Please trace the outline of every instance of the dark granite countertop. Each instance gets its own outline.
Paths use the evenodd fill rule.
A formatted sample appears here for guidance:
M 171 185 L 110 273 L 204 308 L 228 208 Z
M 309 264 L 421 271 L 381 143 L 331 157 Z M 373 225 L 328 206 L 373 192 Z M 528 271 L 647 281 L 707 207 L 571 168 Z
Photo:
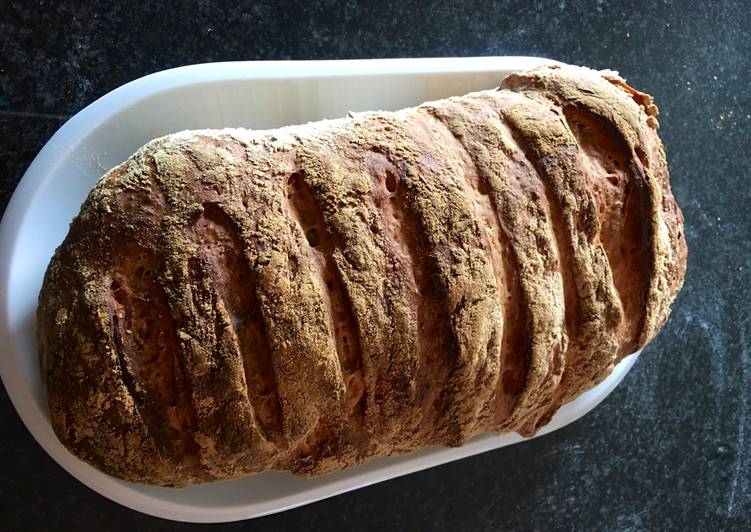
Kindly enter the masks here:
M 144 74 L 184 64 L 226 60 L 496 55 L 540 55 L 578 64 L 619 70 L 633 85 L 654 95 L 661 110 L 661 132 L 669 158 L 674 192 L 684 212 L 690 255 L 685 285 L 667 325 L 612 396 L 588 416 L 552 435 L 369 487 L 302 508 L 241 524 L 223 525 L 227 529 L 274 530 L 292 528 L 550 530 L 648 530 L 743 529 L 751 519 L 751 327 L 748 302 L 751 297 L 751 92 L 751 11 L 746 1 L 707 3 L 696 1 L 498 2 L 399 2 L 396 9 L 379 2 L 291 2 L 280 8 L 273 2 L 201 2 L 172 9 L 167 2 L 108 2 L 100 9 L 91 1 L 65 0 L 58 2 L 1 2 L 0 10 L 0 212 L 29 163 L 63 121 L 106 92 Z M 90 528 L 94 530 L 159 530 L 186 527 L 141 515 L 112 503 L 77 482 L 52 461 L 27 432 L 3 391 L 0 395 L 0 459 L 0 529 L 15 530 Z

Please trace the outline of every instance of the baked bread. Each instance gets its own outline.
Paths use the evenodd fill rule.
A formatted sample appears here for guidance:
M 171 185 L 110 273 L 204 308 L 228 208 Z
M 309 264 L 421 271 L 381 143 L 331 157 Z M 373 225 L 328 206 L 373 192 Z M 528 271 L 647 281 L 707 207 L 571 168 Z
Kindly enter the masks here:
M 569 66 L 548 66 L 509 76 L 500 88 L 429 103 L 403 111 L 354 114 L 342 119 L 258 132 L 238 129 L 187 131 L 154 140 L 98 181 L 50 262 L 39 299 L 38 326 L 41 367 L 55 433 L 72 453 L 111 475 L 141 483 L 182 486 L 272 469 L 314 476 L 383 456 L 433 445 L 456 446 L 483 432 L 534 434 L 560 406 L 601 381 L 621 358 L 646 344 L 659 331 L 684 278 L 686 255 L 682 215 L 672 196 L 652 98 L 629 87 L 616 74 Z

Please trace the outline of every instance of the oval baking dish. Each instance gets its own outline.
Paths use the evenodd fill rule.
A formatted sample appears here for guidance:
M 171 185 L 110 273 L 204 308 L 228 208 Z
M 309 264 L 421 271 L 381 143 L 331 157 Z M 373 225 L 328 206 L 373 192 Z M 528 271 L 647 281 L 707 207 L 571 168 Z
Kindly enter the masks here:
M 51 428 L 39 372 L 35 329 L 36 305 L 43 274 L 53 252 L 66 235 L 68 225 L 97 179 L 148 141 L 159 136 L 186 129 L 234 127 L 265 129 L 346 115 L 347 111 L 393 110 L 431 100 L 497 86 L 505 75 L 550 61 L 526 57 L 487 57 L 477 58 L 283 62 L 245 62 L 196 65 L 155 73 L 127 84 L 102 97 L 74 116 L 52 137 L 27 170 L 7 208 L 0 226 L 0 345 L 5 346 L 0 361 L 0 373 L 10 397 L 22 420 L 43 448 L 74 477 L 101 494 L 121 504 L 148 514 L 181 521 L 216 522 L 239 520 L 281 511 L 374 483 L 525 440 L 516 434 L 481 436 L 458 448 L 434 448 L 398 457 L 377 459 L 363 465 L 314 479 L 301 479 L 285 473 L 269 472 L 244 478 L 176 490 L 133 484 L 107 476 L 71 455 L 58 441 Z M 545 434 L 574 421 L 602 401 L 622 379 L 638 357 L 636 353 L 624 359 L 604 382 L 563 407 L 537 435 Z

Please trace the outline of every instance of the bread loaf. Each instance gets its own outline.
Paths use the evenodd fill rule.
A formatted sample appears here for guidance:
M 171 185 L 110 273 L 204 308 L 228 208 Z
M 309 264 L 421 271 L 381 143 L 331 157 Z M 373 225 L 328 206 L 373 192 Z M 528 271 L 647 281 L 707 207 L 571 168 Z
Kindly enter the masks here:
M 273 469 L 315 476 L 368 460 L 433 445 L 458 446 L 478 433 L 512 431 L 532 436 L 560 406 L 604 379 L 619 360 L 647 343 L 660 330 L 684 278 L 686 255 L 682 215 L 672 196 L 652 98 L 629 87 L 615 73 L 551 65 L 510 76 L 498 88 L 393 112 L 358 113 L 342 119 L 258 132 L 238 129 L 187 131 L 152 141 L 97 182 L 48 267 L 39 301 L 38 322 L 41 368 L 55 433 L 72 453 L 111 475 L 141 483 L 182 486 Z

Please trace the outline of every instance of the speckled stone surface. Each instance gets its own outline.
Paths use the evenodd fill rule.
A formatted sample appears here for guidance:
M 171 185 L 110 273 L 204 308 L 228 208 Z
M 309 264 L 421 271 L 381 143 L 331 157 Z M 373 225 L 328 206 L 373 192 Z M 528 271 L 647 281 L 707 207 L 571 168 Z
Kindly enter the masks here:
M 674 192 L 684 211 L 690 253 L 686 283 L 667 326 L 610 398 L 584 419 L 552 435 L 387 482 L 285 513 L 223 528 L 229 530 L 333 529 L 400 530 L 724 530 L 743 529 L 751 519 L 751 243 L 751 33 L 751 11 L 746 1 L 724 2 L 722 6 L 701 2 L 452 2 L 399 2 L 395 8 L 380 2 L 292 2 L 277 8 L 275 2 L 227 2 L 225 7 L 207 1 L 172 9 L 167 2 L 109 2 L 101 10 L 89 2 L 66 0 L 58 2 L 0 2 L 0 211 L 37 151 L 66 118 L 118 85 L 154 71 L 185 64 L 221 60 L 449 56 L 512 54 L 542 55 L 572 63 L 619 70 L 633 85 L 654 95 L 661 109 L 661 132 L 669 157 Z M 191 528 L 134 513 L 99 496 L 70 477 L 43 452 L 23 426 L 3 391 L 0 395 L 0 527 L 4 530 L 69 529 L 116 530 L 155 530 Z

